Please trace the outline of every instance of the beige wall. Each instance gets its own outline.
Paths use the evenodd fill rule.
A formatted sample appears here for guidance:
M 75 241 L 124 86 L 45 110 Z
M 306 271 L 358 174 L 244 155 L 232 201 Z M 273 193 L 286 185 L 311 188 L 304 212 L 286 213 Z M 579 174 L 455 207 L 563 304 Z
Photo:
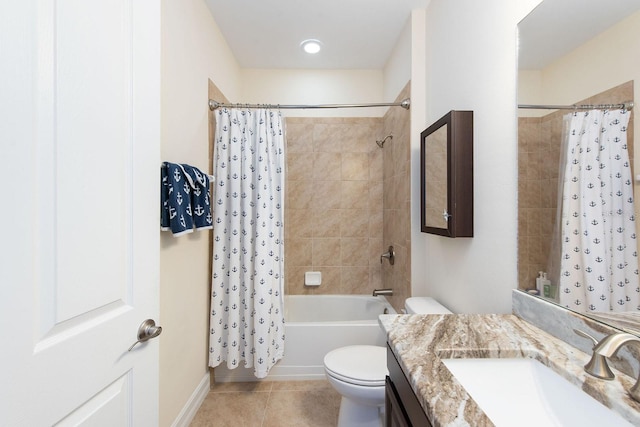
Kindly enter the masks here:
M 241 73 L 242 85 L 241 101 L 253 103 L 284 104 L 333 104 L 378 103 L 388 101 L 383 98 L 383 70 L 330 70 L 242 69 Z M 351 108 L 347 109 L 301 109 L 283 110 L 283 116 L 290 117 L 381 117 L 386 112 L 386 108 Z
M 162 3 L 161 127 L 161 154 L 163 160 L 191 164 L 208 171 L 208 79 L 212 79 L 228 97 L 236 97 L 239 91 L 238 67 L 208 10 L 201 0 L 166 1 Z M 160 426 L 170 426 L 179 415 L 196 389 L 208 378 L 207 361 L 208 329 L 209 273 L 208 247 L 209 231 L 200 231 L 175 238 L 167 232 L 161 232 L 160 323 L 164 330 L 160 340 Z

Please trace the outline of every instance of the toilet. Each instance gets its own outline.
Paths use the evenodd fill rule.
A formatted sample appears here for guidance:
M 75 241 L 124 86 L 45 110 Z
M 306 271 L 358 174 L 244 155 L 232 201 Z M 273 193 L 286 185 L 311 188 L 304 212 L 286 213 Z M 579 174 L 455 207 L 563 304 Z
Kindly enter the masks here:
M 367 345 L 355 345 L 338 348 L 327 353 L 324 359 L 325 374 L 330 384 L 342 396 L 339 414 L 338 427 L 381 427 L 383 423 L 383 418 L 385 398 L 385 378 L 388 373 L 386 362 L 386 348 L 381 346 Z M 405 302 L 405 309 L 408 314 L 450 314 L 451 312 L 431 297 L 410 297 Z

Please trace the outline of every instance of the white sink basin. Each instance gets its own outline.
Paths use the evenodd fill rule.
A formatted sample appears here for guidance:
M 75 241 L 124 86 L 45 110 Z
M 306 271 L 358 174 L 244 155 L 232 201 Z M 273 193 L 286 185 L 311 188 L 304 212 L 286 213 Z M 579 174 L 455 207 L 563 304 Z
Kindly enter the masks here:
M 607 427 L 632 425 L 618 414 L 597 401 L 548 367 L 534 359 L 520 358 L 490 358 L 486 359 L 442 359 L 445 365 L 472 398 L 497 427 L 508 426 L 598 426 Z

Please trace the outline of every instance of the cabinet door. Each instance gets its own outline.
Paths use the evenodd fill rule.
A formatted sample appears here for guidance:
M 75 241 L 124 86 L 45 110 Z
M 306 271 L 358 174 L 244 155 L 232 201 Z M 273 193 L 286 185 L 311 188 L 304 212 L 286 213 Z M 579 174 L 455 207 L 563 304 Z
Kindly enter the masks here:
M 385 398 L 385 427 L 410 427 L 411 425 L 397 394 L 392 382 L 388 376 L 386 377 Z
M 386 405 L 391 405 L 391 410 L 386 414 L 387 426 L 402 426 L 431 427 L 431 424 L 417 398 L 408 380 L 404 374 L 395 356 L 389 347 L 387 349 L 387 365 L 389 372 L 386 384 Z

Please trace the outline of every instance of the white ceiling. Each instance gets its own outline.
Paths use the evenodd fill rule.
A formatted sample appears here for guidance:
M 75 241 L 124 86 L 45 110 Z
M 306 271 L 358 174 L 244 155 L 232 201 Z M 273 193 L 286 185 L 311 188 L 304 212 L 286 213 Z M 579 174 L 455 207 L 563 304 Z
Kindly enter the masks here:
M 242 68 L 297 69 L 383 69 L 400 34 L 410 17 L 411 9 L 425 9 L 431 0 L 204 0 Z M 640 0 L 545 0 L 519 24 L 520 48 L 519 67 L 523 69 L 540 69 L 569 52 L 640 8 Z M 302 41 L 309 38 L 321 40 L 324 49 L 317 55 L 306 54 L 299 46 Z
M 640 10 L 640 0 L 545 0 L 519 24 L 519 69 L 541 69 L 558 59 L 636 11 Z
M 241 67 L 278 69 L 287 68 L 312 69 L 382 69 L 390 55 L 402 30 L 407 23 L 412 9 L 425 9 L 430 0 L 204 0 Z M 299 44 L 306 39 L 319 39 L 323 44 L 323 49 L 319 54 L 309 55 L 302 51 Z

